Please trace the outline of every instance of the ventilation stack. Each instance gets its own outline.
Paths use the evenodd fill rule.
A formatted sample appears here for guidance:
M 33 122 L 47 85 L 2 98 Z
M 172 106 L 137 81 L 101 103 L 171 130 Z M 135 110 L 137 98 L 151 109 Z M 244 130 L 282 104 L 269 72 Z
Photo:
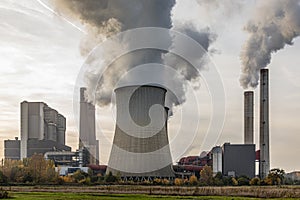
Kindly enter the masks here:
M 270 168 L 270 164 L 269 143 L 269 74 L 268 69 L 262 69 L 260 73 L 260 142 L 260 155 L 259 170 L 260 178 L 264 178 L 268 175 Z
M 158 177 L 163 178 L 173 178 L 174 174 L 172 168 L 172 162 L 167 131 L 167 127 L 168 109 L 165 108 L 165 99 L 166 89 L 157 86 L 146 85 L 142 86 L 128 86 L 115 89 L 117 113 L 116 122 L 116 126 L 112 149 L 109 159 L 107 173 L 119 174 L 124 179 L 132 178 L 141 180 Z
M 253 144 L 254 142 L 254 120 L 254 92 L 252 91 L 246 91 L 244 94 L 244 144 Z
M 79 149 L 83 149 L 84 147 L 87 151 L 88 149 L 89 154 L 87 159 L 89 164 L 97 164 L 99 159 L 97 156 L 100 153 L 97 153 L 97 142 L 96 137 L 95 116 L 95 106 L 91 103 L 87 101 L 85 91 L 86 93 L 86 88 L 80 88 L 80 114 L 79 135 Z

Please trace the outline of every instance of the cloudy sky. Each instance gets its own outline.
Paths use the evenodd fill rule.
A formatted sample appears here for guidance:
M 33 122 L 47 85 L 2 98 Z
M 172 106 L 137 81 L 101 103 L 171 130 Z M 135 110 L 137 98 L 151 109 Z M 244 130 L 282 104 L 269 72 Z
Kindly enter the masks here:
M 0 156 L 3 157 L 3 140 L 20 136 L 20 101 L 44 101 L 51 107 L 56 109 L 67 118 L 67 130 L 66 139 L 67 143 L 74 151 L 78 145 L 78 129 L 75 121 L 73 105 L 74 98 L 76 81 L 86 57 L 80 53 L 80 44 L 85 35 L 85 28 L 79 22 L 57 13 L 51 1 L 25 0 L 21 1 L 13 0 L 0 0 L 0 84 Z M 238 143 L 243 143 L 243 89 L 240 85 L 239 80 L 241 69 L 241 63 L 240 56 L 243 45 L 249 36 L 243 29 L 248 20 L 253 17 L 260 1 L 236 1 L 226 0 L 224 4 L 219 4 L 204 7 L 200 0 L 178 0 L 172 12 L 174 25 L 186 22 L 192 22 L 197 28 L 207 27 L 218 36 L 210 48 L 211 61 L 218 69 L 223 81 L 226 97 L 226 116 L 223 129 L 219 137 L 215 139 L 215 145 L 221 145 L 225 142 Z M 287 171 L 300 170 L 299 157 L 300 127 L 299 123 L 300 115 L 300 78 L 300 61 L 299 57 L 300 49 L 300 39 L 295 37 L 293 46 L 288 46 L 272 55 L 272 62 L 268 66 L 270 70 L 270 132 L 271 154 L 271 168 L 280 167 Z M 197 155 L 204 150 L 209 150 L 203 143 L 211 115 L 209 92 L 202 81 L 200 89 L 196 91 L 196 94 L 200 108 L 200 128 L 195 137 L 191 136 L 189 145 L 187 149 L 175 140 L 171 145 L 172 155 L 176 154 L 176 150 L 180 148 L 183 155 Z M 112 105 L 102 108 L 97 107 L 97 136 L 100 141 L 100 150 L 101 164 L 107 164 L 114 130 L 114 110 Z M 180 136 L 191 135 L 188 130 L 196 117 L 193 113 L 194 104 L 188 93 L 186 103 L 175 110 L 174 115 L 169 121 L 170 135 L 171 140 Z M 258 90 L 255 89 L 255 142 L 258 143 Z M 180 125 L 182 129 L 178 132 L 178 124 L 181 120 L 181 110 L 189 111 Z

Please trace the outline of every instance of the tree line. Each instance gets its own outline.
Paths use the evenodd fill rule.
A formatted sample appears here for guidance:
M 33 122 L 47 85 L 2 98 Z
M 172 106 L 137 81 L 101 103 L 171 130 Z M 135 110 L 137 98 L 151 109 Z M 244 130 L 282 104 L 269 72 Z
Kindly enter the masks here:
M 97 174 L 90 170 L 86 173 L 79 170 L 70 175 L 64 176 L 59 176 L 59 173 L 55 169 L 55 163 L 51 160 L 45 160 L 42 154 L 36 154 L 31 157 L 20 160 L 11 160 L 7 159 L 2 161 L 2 166 L 0 170 L 0 184 L 4 185 L 9 184 L 83 184 L 87 185 L 106 184 L 132 184 L 155 185 L 198 186 L 232 186 L 255 185 L 271 185 L 292 184 L 296 183 L 285 179 L 284 170 L 280 169 L 272 169 L 267 177 L 261 180 L 257 177 L 251 179 L 245 176 L 231 177 L 223 176 L 221 172 L 214 175 L 210 166 L 205 166 L 200 172 L 200 174 L 196 174 L 186 178 L 175 178 L 174 180 L 162 179 L 157 178 L 152 180 L 136 181 L 130 180 L 126 181 L 122 180 L 119 174 L 113 175 L 111 172 L 105 175 L 101 174 Z

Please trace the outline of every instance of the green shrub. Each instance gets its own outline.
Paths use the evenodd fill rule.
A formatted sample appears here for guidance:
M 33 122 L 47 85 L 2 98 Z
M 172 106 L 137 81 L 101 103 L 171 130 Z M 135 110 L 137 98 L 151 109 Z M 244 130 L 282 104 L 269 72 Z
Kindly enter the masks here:
M 241 176 L 236 180 L 238 181 L 238 185 L 240 186 L 244 186 L 249 185 L 249 178 L 245 176 Z
M 106 175 L 104 179 L 105 182 L 108 183 L 113 183 L 117 182 L 117 177 L 112 174 L 112 172 L 108 172 L 110 173 Z

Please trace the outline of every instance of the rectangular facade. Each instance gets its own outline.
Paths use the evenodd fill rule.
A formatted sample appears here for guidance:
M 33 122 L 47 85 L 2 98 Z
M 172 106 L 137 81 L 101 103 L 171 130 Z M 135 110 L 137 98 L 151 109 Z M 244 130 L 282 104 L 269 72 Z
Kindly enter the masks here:
M 244 175 L 250 178 L 256 177 L 255 176 L 255 145 L 253 144 L 233 144 L 225 143 L 223 146 L 223 174 L 228 176 L 232 175 L 235 176 L 239 176 Z
M 49 140 L 45 140 L 29 139 L 27 142 L 26 153 L 27 151 L 27 157 L 30 157 L 35 154 L 45 154 L 46 152 L 53 151 L 71 151 L 71 148 L 65 145 L 60 144 L 56 142 Z M 4 153 L 5 159 L 21 160 L 20 154 L 21 155 L 20 149 L 21 143 L 21 141 L 19 140 L 5 140 L 4 143 Z
M 28 151 L 27 157 L 30 157 L 35 154 L 45 154 L 46 152 L 55 151 L 71 151 L 71 147 L 64 145 L 58 143 L 51 140 L 40 140 L 30 139 L 32 140 L 28 140 L 28 144 L 27 153 Z
M 60 114 L 54 109 L 53 109 L 46 104 L 42 102 L 29 102 L 25 101 L 21 103 L 21 131 L 20 154 L 21 159 L 29 157 L 32 155 L 33 149 L 37 150 L 39 153 L 38 149 L 44 149 L 38 147 L 42 142 L 46 149 L 50 149 L 48 147 L 43 141 L 47 141 L 55 148 L 59 147 L 59 149 L 65 150 L 65 139 L 66 121 L 65 117 Z M 39 141 L 37 148 L 28 144 L 30 143 L 34 143 L 31 141 Z M 53 146 L 53 142 L 58 143 Z M 43 152 L 45 150 L 40 150 Z
M 4 143 L 4 155 L 5 159 L 20 160 L 20 140 L 5 140 Z

